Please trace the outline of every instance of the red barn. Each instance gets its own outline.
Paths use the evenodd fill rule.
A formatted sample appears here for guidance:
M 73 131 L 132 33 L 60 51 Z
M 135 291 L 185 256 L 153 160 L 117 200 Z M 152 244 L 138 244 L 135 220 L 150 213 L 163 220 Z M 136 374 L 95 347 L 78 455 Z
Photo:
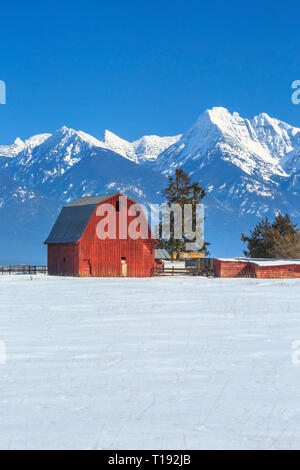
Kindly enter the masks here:
M 131 209 L 138 207 L 135 202 L 118 193 L 113 194 L 85 197 L 80 198 L 65 206 L 62 210 L 48 238 L 45 242 L 48 246 L 48 274 L 53 275 L 62 275 L 92 277 L 149 277 L 155 262 L 155 247 L 158 243 L 154 238 L 145 216 L 141 209 L 137 212 Z M 106 238 L 99 238 L 99 223 L 103 223 L 103 227 L 108 216 L 107 206 L 114 208 L 115 218 L 115 234 Z M 139 232 L 139 236 L 134 238 L 127 236 L 131 222 L 136 224 L 136 232 Z M 137 225 L 137 215 L 143 223 Z

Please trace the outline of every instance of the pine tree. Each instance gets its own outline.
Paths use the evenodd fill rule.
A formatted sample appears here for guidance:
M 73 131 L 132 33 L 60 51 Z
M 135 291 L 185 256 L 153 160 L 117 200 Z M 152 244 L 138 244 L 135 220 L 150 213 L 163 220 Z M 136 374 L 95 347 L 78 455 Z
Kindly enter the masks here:
M 248 251 L 244 251 L 245 256 L 253 258 L 270 258 L 269 254 L 270 248 L 273 244 L 272 237 L 272 227 L 267 217 L 261 220 L 254 228 L 253 230 L 250 230 L 250 236 L 245 236 L 243 233 L 241 238 L 244 243 L 247 243 Z
M 197 183 L 191 181 L 191 177 L 181 168 L 176 170 L 174 177 L 169 176 L 169 184 L 167 188 L 161 192 L 166 199 L 167 205 L 170 209 L 175 204 L 179 205 L 182 210 L 182 233 L 184 233 L 184 204 L 191 204 L 193 209 L 193 218 L 191 222 L 194 231 L 196 227 L 196 206 L 201 203 L 206 194 L 205 190 Z M 162 236 L 162 222 L 160 225 L 160 244 L 170 252 L 174 253 L 178 253 L 182 251 L 186 251 L 186 243 L 192 242 L 184 236 L 180 239 L 176 239 L 174 231 L 174 214 L 171 212 L 170 219 L 170 238 L 166 241 Z M 210 244 L 206 241 L 203 246 L 199 251 L 206 255 L 206 256 L 210 254 L 206 247 Z
M 284 216 L 280 214 L 282 213 L 278 213 L 273 224 L 272 225 L 273 230 L 277 231 L 279 232 L 281 236 L 291 235 L 295 235 L 297 232 L 297 224 L 292 224 L 291 220 L 289 215 L 287 214 Z
M 278 213 L 272 225 L 267 218 L 264 219 L 257 224 L 253 230 L 250 230 L 250 236 L 245 236 L 243 233 L 241 238 L 243 242 L 247 243 L 248 251 L 244 251 L 245 256 L 253 258 L 295 259 L 300 256 L 299 242 L 300 236 L 300 232 L 296 224 L 292 223 L 289 215 L 287 213 L 284 217 L 282 214 Z

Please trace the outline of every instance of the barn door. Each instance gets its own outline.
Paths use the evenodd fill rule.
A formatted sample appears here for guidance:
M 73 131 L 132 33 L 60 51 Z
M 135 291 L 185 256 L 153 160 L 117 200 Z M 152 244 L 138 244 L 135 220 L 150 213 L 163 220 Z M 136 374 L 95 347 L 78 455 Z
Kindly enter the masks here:
M 91 265 L 90 260 L 86 259 L 83 259 L 81 262 L 81 275 L 86 276 L 91 276 L 92 274 Z
M 125 257 L 122 257 L 121 260 L 121 273 L 122 277 L 127 277 L 127 262 Z

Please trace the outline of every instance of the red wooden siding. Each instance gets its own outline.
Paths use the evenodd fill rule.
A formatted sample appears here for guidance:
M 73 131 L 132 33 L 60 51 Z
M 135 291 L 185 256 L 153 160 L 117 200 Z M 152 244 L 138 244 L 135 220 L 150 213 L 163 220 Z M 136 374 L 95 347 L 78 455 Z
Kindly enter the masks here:
M 144 253 L 143 248 L 143 242 L 139 240 L 105 240 L 101 242 L 97 240 L 89 241 L 82 240 L 79 244 L 80 255 L 79 268 L 79 273 L 81 276 L 88 275 L 86 271 L 86 261 L 90 266 L 90 275 L 93 276 L 117 277 L 121 276 L 121 259 L 126 257 L 127 269 L 127 275 L 130 277 L 146 277 L 151 275 L 151 271 L 154 265 L 154 247 L 150 253 Z
M 254 262 L 248 261 L 221 260 L 215 259 L 215 273 L 216 277 L 230 278 L 241 277 L 247 277 L 271 279 L 276 278 L 280 279 L 287 278 L 300 278 L 300 264 L 291 264 L 283 265 L 275 263 L 269 266 L 260 266 Z
M 260 278 L 276 278 L 280 279 L 285 278 L 300 278 L 300 265 L 296 265 L 290 264 L 292 265 L 269 266 L 255 266 L 255 277 Z
M 216 259 L 214 260 L 215 266 L 215 276 L 218 277 L 228 278 L 243 277 L 251 277 L 251 270 L 250 263 L 247 261 L 234 262 L 229 260 L 225 261 Z
M 156 241 L 151 238 L 151 231 L 147 224 L 148 231 L 147 235 L 148 239 L 146 240 L 141 239 L 135 240 L 128 238 L 125 240 L 119 238 L 119 219 L 117 216 L 116 232 L 117 238 L 112 240 L 108 239 L 104 240 L 99 240 L 96 235 L 96 227 L 102 218 L 96 215 L 97 209 L 96 209 L 79 243 L 79 275 L 86 275 L 83 260 L 88 260 L 90 264 L 92 276 L 118 277 L 122 275 L 121 270 L 121 259 L 126 257 L 127 269 L 127 275 L 130 277 L 149 277 L 154 264 L 154 248 Z M 128 215 L 126 232 L 130 223 L 135 217 Z M 116 197 L 111 199 L 104 202 L 116 204 Z M 129 200 L 127 210 L 134 202 Z
M 78 255 L 78 245 L 74 244 L 58 244 L 54 245 L 48 245 L 48 273 L 52 275 L 77 275 L 78 271 L 79 262 Z

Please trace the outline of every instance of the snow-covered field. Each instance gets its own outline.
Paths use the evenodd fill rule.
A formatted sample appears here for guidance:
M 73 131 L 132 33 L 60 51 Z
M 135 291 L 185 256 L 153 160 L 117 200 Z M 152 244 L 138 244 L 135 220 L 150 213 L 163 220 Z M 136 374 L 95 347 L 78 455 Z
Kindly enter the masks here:
M 6 350 L 6 364 L 0 364 L 0 449 L 32 448 L 123 449 L 199 449 L 206 448 L 279 449 L 300 448 L 300 366 L 292 362 L 292 343 L 300 338 L 300 280 L 229 280 L 194 278 L 110 279 L 83 279 L 17 276 L 0 276 L 0 342 Z

